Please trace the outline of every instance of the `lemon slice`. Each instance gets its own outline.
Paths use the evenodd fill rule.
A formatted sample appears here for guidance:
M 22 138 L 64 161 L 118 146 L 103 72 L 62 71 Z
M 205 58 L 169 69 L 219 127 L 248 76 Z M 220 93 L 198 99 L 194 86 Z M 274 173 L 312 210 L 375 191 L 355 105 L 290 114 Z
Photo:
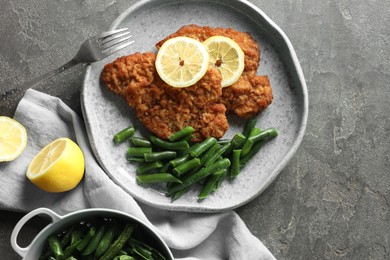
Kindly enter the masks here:
M 81 180 L 84 174 L 84 157 L 82 152 L 78 145 L 68 138 L 59 138 L 45 146 L 33 159 L 29 165 L 26 174 L 32 183 L 41 189 L 48 192 L 62 192 L 70 190 L 77 186 L 77 185 Z
M 208 68 L 209 56 L 205 46 L 200 42 L 194 39 L 187 37 L 176 37 L 168 40 L 162 45 L 157 54 L 156 61 L 155 63 L 157 72 L 163 81 L 173 87 L 181 88 L 190 86 L 194 84 L 204 76 Z
M 205 40 L 203 43 L 206 47 L 209 53 L 209 64 L 218 70 L 222 76 L 222 80 L 221 84 L 223 88 L 234 84 L 238 80 L 241 75 L 243 71 L 245 66 L 244 57 L 245 57 L 244 53 L 238 44 L 230 38 L 222 36 L 214 36 Z
M 23 125 L 11 118 L 4 116 L 0 116 L 0 162 L 7 161 L 11 161 L 17 158 L 24 150 L 26 146 L 27 142 L 27 134 L 26 130 Z

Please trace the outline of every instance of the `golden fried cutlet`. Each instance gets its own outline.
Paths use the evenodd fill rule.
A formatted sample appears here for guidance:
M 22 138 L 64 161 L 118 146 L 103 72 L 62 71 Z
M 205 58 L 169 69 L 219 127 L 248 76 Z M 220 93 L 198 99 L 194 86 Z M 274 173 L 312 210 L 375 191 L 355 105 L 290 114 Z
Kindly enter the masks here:
M 217 70 L 210 67 L 204 77 L 194 85 L 186 88 L 173 88 L 161 80 L 156 71 L 154 63 L 155 63 L 156 54 L 152 53 L 136 53 L 131 55 L 122 57 L 109 64 L 104 67 L 101 77 L 102 80 L 111 91 L 125 98 L 130 106 L 134 109 L 139 119 L 145 127 L 161 138 L 167 139 L 173 133 L 187 126 L 191 126 L 195 129 L 193 141 L 200 141 L 210 136 L 221 138 L 228 129 L 228 124 L 226 116 L 226 108 L 220 101 L 222 92 L 221 83 L 221 77 Z
M 259 48 L 256 42 L 250 34 L 242 32 L 229 28 L 213 28 L 206 26 L 188 25 L 181 28 L 177 31 L 156 44 L 156 47 L 159 49 L 165 41 L 171 38 L 181 36 L 185 36 L 196 39 L 200 41 L 204 41 L 208 38 L 216 35 L 228 37 L 234 40 L 240 47 L 243 51 L 245 55 L 244 59 L 245 63 L 244 71 L 238 81 L 231 86 L 223 88 L 223 92 L 221 101 L 226 107 L 228 112 L 233 112 L 241 117 L 248 118 L 252 117 L 266 108 L 271 104 L 273 98 L 271 86 L 267 77 L 258 77 L 256 74 L 259 64 L 260 58 L 260 53 Z

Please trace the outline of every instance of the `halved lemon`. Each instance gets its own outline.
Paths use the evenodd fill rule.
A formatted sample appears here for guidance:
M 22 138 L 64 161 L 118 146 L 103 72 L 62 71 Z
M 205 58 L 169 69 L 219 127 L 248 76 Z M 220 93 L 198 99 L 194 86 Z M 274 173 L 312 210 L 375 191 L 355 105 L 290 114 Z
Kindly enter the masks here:
M 76 187 L 81 180 L 84 174 L 84 156 L 79 146 L 68 138 L 59 138 L 45 146 L 33 159 L 29 165 L 26 174 L 32 183 L 41 189 L 48 192 L 62 192 L 70 190 Z
M 222 36 L 214 36 L 205 40 L 203 43 L 206 47 L 209 53 L 209 64 L 215 68 L 219 71 L 222 77 L 222 81 L 221 83 L 222 87 L 226 87 L 232 85 L 238 80 L 241 75 L 243 71 L 245 66 L 244 57 L 245 57 L 244 53 L 238 44 L 230 38 Z
M 17 158 L 24 150 L 26 146 L 27 142 L 27 133 L 25 127 L 15 120 L 11 118 L 4 116 L 0 116 L 0 162 L 7 161 L 11 161 Z
M 209 66 L 209 55 L 204 45 L 200 42 L 194 39 L 187 37 L 176 37 L 168 40 L 161 46 L 157 54 L 155 65 L 158 73 L 162 80 L 171 86 L 181 88 L 190 86 L 194 84 L 204 76 Z

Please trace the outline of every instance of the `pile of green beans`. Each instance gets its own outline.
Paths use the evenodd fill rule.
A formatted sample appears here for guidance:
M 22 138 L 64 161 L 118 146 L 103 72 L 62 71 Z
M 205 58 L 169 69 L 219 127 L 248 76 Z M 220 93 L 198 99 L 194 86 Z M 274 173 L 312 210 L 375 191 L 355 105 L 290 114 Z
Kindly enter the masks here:
M 154 248 L 141 241 L 144 236 L 139 229 L 136 223 L 126 223 L 120 219 L 110 218 L 97 217 L 85 220 L 71 226 L 58 234 L 54 234 L 50 235 L 47 241 L 47 248 L 38 260 L 88 260 L 92 259 L 105 260 L 124 260 L 147 259 L 153 259 L 162 260 L 166 259 L 163 255 Z
M 204 200 L 211 192 L 215 192 L 220 186 L 224 179 L 228 178 L 232 179 L 238 176 L 240 171 L 259 150 L 265 142 L 277 136 L 279 132 L 274 128 L 270 128 L 263 130 L 256 127 L 256 120 L 251 119 L 247 122 L 242 133 L 235 134 L 231 140 L 220 140 L 210 137 L 199 143 L 191 143 L 192 134 L 195 130 L 190 125 L 168 137 L 168 140 L 163 140 L 152 135 L 147 139 L 133 136 L 129 136 L 130 144 L 127 151 L 127 160 L 138 164 L 136 169 L 137 175 L 136 179 L 139 184 L 144 185 L 155 183 L 167 183 L 167 190 L 166 195 L 175 200 L 184 194 L 193 185 L 201 183 L 202 187 L 198 197 L 199 200 Z M 117 134 L 131 132 L 134 128 L 130 125 L 129 130 L 123 129 Z

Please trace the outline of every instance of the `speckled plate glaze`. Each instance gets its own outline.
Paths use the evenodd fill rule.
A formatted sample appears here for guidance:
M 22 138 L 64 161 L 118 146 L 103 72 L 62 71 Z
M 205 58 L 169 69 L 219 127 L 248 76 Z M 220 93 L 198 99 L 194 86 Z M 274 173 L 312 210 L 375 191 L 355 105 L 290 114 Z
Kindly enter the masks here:
M 140 202 L 159 208 L 170 210 L 196 212 L 219 212 L 238 207 L 248 202 L 260 194 L 275 179 L 291 158 L 301 142 L 305 130 L 308 113 L 308 99 L 305 81 L 300 65 L 290 42 L 282 30 L 254 5 L 246 1 L 184 1 L 172 0 L 164 1 L 151 0 L 139 2 L 122 13 L 109 28 L 129 27 L 134 35 L 135 43 L 124 50 L 104 60 L 93 64 L 87 67 L 82 93 L 82 108 L 91 145 L 97 159 L 111 179 Z M 134 165 L 127 162 L 125 156 L 128 144 L 114 145 L 111 139 L 116 132 L 130 125 L 135 125 L 142 135 L 148 133 L 137 119 L 134 113 L 124 100 L 108 91 L 98 79 L 104 65 L 121 56 L 136 52 L 156 51 L 155 43 L 187 24 L 207 25 L 213 27 L 229 27 L 250 33 L 260 45 L 261 59 L 258 75 L 268 75 L 273 89 L 274 99 L 269 108 L 258 116 L 257 126 L 261 128 L 275 127 L 281 132 L 279 136 L 266 144 L 234 181 L 225 181 L 219 190 L 201 202 L 197 201 L 199 187 L 195 187 L 179 199 L 173 202 L 164 195 L 162 186 L 145 187 L 137 185 Z M 228 117 L 230 127 L 224 138 L 230 138 L 237 132 L 242 132 L 245 121 L 234 117 Z

